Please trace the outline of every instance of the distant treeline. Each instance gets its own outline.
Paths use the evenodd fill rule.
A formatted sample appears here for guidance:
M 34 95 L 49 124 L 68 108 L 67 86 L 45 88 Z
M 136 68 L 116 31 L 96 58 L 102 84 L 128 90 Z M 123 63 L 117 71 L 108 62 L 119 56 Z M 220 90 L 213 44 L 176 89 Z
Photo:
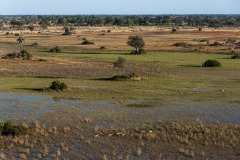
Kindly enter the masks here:
M 10 25 L 14 27 L 16 26 L 33 25 L 37 24 L 43 27 L 58 25 L 60 26 L 64 25 L 66 26 L 70 25 L 71 26 L 114 26 L 112 25 L 121 26 L 170 26 L 174 27 L 181 26 L 204 27 L 203 26 L 219 28 L 217 27 L 235 27 L 240 26 L 240 15 L 33 15 L 26 15 L 24 16 L 0 16 L 0 27 L 3 27 L 5 25 Z

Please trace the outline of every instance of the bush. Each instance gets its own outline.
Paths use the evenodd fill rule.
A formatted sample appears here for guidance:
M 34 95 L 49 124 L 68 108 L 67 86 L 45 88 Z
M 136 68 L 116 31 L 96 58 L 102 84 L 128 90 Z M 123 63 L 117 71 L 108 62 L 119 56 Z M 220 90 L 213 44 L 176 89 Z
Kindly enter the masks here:
M 107 49 L 106 48 L 105 46 L 101 46 L 100 49 L 101 50 Z
M 222 43 L 215 41 L 214 43 L 210 44 L 210 46 L 222 46 Z
M 95 43 L 93 42 L 89 41 L 86 39 L 85 38 L 81 44 L 84 45 L 91 45 Z
M 114 65 L 114 67 L 121 68 L 123 68 L 125 64 L 126 61 L 127 60 L 121 57 L 119 57 L 117 61 L 113 63 Z
M 230 58 L 233 59 L 240 59 L 240 55 L 238 54 L 236 55 L 234 55 Z
M 31 45 L 33 46 L 38 46 L 38 43 L 36 42 Z
M 234 55 L 230 58 L 233 59 L 240 59 L 240 54 L 234 51 L 230 51 L 232 52 L 230 53 Z
M 21 35 L 18 33 L 14 33 L 16 34 L 14 35 L 19 37 Z
M 174 44 L 173 45 L 173 46 L 180 47 L 186 47 L 191 45 L 184 42 L 178 42 Z
M 171 32 L 173 33 L 177 32 L 177 29 L 176 28 L 172 28 Z
M 57 81 L 53 81 L 49 87 L 50 89 L 58 91 L 59 90 L 63 90 L 68 88 L 68 86 L 64 83 Z
M 202 67 L 221 67 L 221 63 L 219 61 L 215 60 L 209 60 L 205 61 L 202 65 Z
M 52 52 L 59 53 L 63 51 L 60 47 L 57 46 L 55 47 L 51 49 L 50 48 L 50 52 Z
M 8 59 L 20 58 L 25 59 L 31 59 L 32 57 L 32 56 L 29 52 L 25 50 L 21 50 L 21 52 L 19 53 L 10 53 L 4 56 L 3 58 Z
M 109 78 L 107 80 L 117 81 L 130 80 L 136 81 L 140 81 L 142 79 L 137 75 L 134 73 L 136 72 L 132 72 L 125 74 L 121 75 L 117 75 Z
M 206 39 L 203 39 L 199 40 L 199 42 L 208 42 L 210 41 Z
M 4 136 L 12 135 L 13 136 L 18 136 L 27 134 L 28 130 L 28 129 L 22 126 L 13 125 L 11 122 L 6 122 L 4 123 L 0 123 L 0 134 Z

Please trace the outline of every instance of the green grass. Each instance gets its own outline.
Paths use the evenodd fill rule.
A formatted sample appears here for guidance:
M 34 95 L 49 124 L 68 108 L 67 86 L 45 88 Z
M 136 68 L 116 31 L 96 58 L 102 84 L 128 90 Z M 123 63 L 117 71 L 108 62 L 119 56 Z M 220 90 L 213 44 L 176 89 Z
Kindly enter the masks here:
M 120 56 L 126 59 L 128 63 L 134 65 L 138 64 L 141 68 L 139 68 L 139 74 L 143 80 L 141 81 L 109 81 L 95 80 L 99 78 L 108 78 L 108 76 L 102 75 L 102 77 L 82 77 L 67 75 L 56 77 L 53 75 L 41 75 L 41 76 L 23 73 L 21 74 L 10 74 L 0 75 L 0 83 L 5 85 L 0 86 L 0 92 L 39 93 L 38 89 L 48 87 L 52 81 L 59 80 L 67 84 L 71 88 L 76 88 L 80 89 L 76 91 L 56 92 L 39 92 L 42 94 L 47 94 L 54 97 L 59 97 L 81 99 L 150 99 L 155 98 L 168 99 L 170 100 L 175 98 L 192 99 L 204 101 L 222 100 L 232 102 L 237 102 L 240 96 L 239 90 L 240 86 L 240 67 L 240 61 L 229 59 L 231 55 L 188 53 L 165 53 L 151 52 L 146 55 L 139 56 L 114 53 L 106 54 L 99 54 L 73 53 L 57 53 L 53 56 L 91 59 L 114 62 Z M 208 59 L 216 59 L 221 62 L 222 67 L 218 68 L 201 68 L 201 63 Z M 159 73 L 153 74 L 154 71 L 147 75 L 140 72 L 146 66 L 153 66 L 162 68 Z M 46 54 L 53 55 L 50 53 L 43 53 Z
M 111 62 L 115 61 L 120 57 L 121 57 L 127 60 L 127 62 L 141 63 L 151 63 L 148 65 L 155 64 L 164 65 L 168 67 L 186 66 L 193 67 L 201 66 L 203 62 L 207 60 L 208 59 L 213 59 L 217 60 L 221 62 L 223 67 L 226 68 L 237 68 L 239 67 L 235 64 L 240 64 L 240 62 L 235 60 L 231 59 L 231 55 L 220 54 L 198 53 L 187 53 L 173 52 L 175 53 L 167 52 L 149 52 L 145 55 L 130 55 L 130 50 L 129 52 L 125 51 L 83 51 L 75 52 L 71 51 L 66 51 L 61 53 L 39 52 L 34 54 L 36 54 L 44 56 L 67 57 L 82 58 L 96 60 L 112 61 Z

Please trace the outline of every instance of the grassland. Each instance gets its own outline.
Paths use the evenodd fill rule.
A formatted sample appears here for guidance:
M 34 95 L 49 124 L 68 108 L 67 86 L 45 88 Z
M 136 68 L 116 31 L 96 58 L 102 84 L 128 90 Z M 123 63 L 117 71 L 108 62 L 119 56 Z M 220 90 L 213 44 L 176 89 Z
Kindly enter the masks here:
M 62 106 L 51 106 L 52 112 L 42 114 L 41 125 L 29 121 L 30 132 L 28 136 L 17 138 L 9 138 L 1 137 L 3 146 L 0 151 L 0 159 L 12 157 L 26 159 L 56 158 L 79 159 L 171 159 L 177 158 L 186 159 L 218 159 L 223 157 L 227 159 L 239 159 L 239 140 L 240 134 L 239 125 L 226 124 L 226 125 L 194 123 L 190 122 L 184 123 L 159 123 L 157 126 L 151 122 L 148 126 L 136 123 L 138 115 L 144 116 L 143 112 L 145 108 L 149 109 L 156 104 L 160 108 L 162 103 L 172 105 L 191 105 L 191 102 L 202 104 L 230 104 L 239 105 L 240 72 L 240 61 L 236 59 L 231 59 L 229 45 L 217 46 L 210 46 L 206 43 L 200 43 L 195 40 L 207 39 L 211 42 L 218 41 L 224 43 L 227 38 L 232 37 L 240 41 L 239 30 L 229 30 L 221 29 L 217 30 L 207 29 L 201 32 L 197 31 L 193 28 L 180 30 L 175 34 L 170 33 L 169 28 L 149 27 L 138 27 L 134 28 L 122 27 L 81 27 L 76 30 L 76 34 L 68 36 L 61 35 L 61 27 L 55 27 L 45 31 L 29 33 L 28 31 L 13 31 L 13 33 L 21 33 L 26 39 L 23 47 L 33 55 L 32 60 L 10 59 L 0 59 L 0 92 L 7 93 L 42 95 L 48 95 L 54 99 L 101 100 L 117 100 L 116 107 L 121 107 L 122 103 L 129 100 L 143 100 L 143 104 L 129 104 L 118 113 L 114 109 L 114 113 L 110 114 L 108 112 L 94 113 L 81 117 L 81 106 L 72 106 L 67 109 Z M 143 37 L 146 43 L 147 55 L 130 55 L 131 47 L 127 46 L 126 42 L 129 35 L 139 35 Z M 14 34 L 7 35 L 0 33 L 0 56 L 13 52 L 18 52 L 19 48 Z M 134 72 L 141 77 L 141 81 L 108 81 L 103 79 L 126 72 Z M 54 92 L 44 91 L 55 79 L 67 84 L 70 88 L 62 92 Z M 200 66 L 207 59 L 217 59 L 223 66 L 218 68 L 205 68 Z M 122 56 L 126 61 L 124 68 L 115 68 L 112 63 Z M 186 47 L 176 47 L 172 44 L 183 41 L 193 45 Z M 64 50 L 60 53 L 53 53 L 48 51 L 57 45 Z M 94 45 L 80 45 L 83 37 L 95 43 Z M 179 117 L 179 121 L 184 118 L 174 112 L 173 116 Z M 126 136 L 117 136 L 124 131 Z M 100 51 L 101 45 L 107 48 Z M 128 108 L 134 108 L 130 111 L 135 113 L 129 113 Z M 31 45 L 38 42 L 37 46 Z M 13 110 L 17 110 L 17 105 Z M 107 32 L 110 28 L 111 32 Z

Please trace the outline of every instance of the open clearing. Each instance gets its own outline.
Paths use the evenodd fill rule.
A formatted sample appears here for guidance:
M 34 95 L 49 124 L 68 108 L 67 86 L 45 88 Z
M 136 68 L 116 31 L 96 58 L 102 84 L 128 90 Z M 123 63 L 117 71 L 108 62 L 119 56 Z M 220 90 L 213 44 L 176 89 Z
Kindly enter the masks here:
M 0 159 L 48 159 L 52 158 L 69 159 L 202 159 L 240 159 L 240 91 L 240 60 L 231 58 L 229 45 L 217 46 L 210 46 L 205 42 L 196 42 L 196 39 L 208 39 L 211 43 L 215 41 L 225 42 L 227 38 L 232 37 L 240 41 L 240 33 L 238 29 L 233 30 L 221 29 L 217 30 L 207 29 L 201 32 L 192 29 L 183 29 L 174 34 L 170 33 L 169 28 L 149 27 L 138 27 L 134 28 L 122 27 L 79 27 L 74 35 L 66 36 L 61 35 L 62 31 L 60 27 L 55 27 L 43 32 L 28 33 L 28 31 L 21 31 L 26 40 L 22 47 L 34 55 L 31 60 L 9 59 L 0 59 L 0 121 L 6 121 L 10 120 L 18 124 L 26 123 L 30 128 L 29 135 L 18 137 L 0 137 Z M 147 55 L 130 55 L 132 48 L 126 45 L 128 35 L 140 35 L 145 39 Z M 19 51 L 19 47 L 14 34 L 7 35 L 0 33 L 0 55 Z M 134 72 L 141 77 L 141 81 L 108 81 L 103 79 L 126 72 Z M 61 92 L 50 92 L 42 90 L 50 85 L 53 80 L 58 80 L 67 84 L 71 88 Z M 209 59 L 218 60 L 223 66 L 218 68 L 207 68 L 201 67 L 202 63 Z M 126 59 L 126 66 L 122 68 L 115 68 L 113 64 L 119 57 Z M 52 53 L 48 51 L 55 46 L 63 47 L 63 53 Z M 183 41 L 193 45 L 185 47 L 174 47 L 174 43 Z M 94 42 L 94 45 L 80 45 L 83 37 Z M 100 51 L 101 45 L 107 48 Z M 32 43 L 38 43 L 38 46 L 33 46 Z M 106 30 L 112 30 L 108 34 Z

